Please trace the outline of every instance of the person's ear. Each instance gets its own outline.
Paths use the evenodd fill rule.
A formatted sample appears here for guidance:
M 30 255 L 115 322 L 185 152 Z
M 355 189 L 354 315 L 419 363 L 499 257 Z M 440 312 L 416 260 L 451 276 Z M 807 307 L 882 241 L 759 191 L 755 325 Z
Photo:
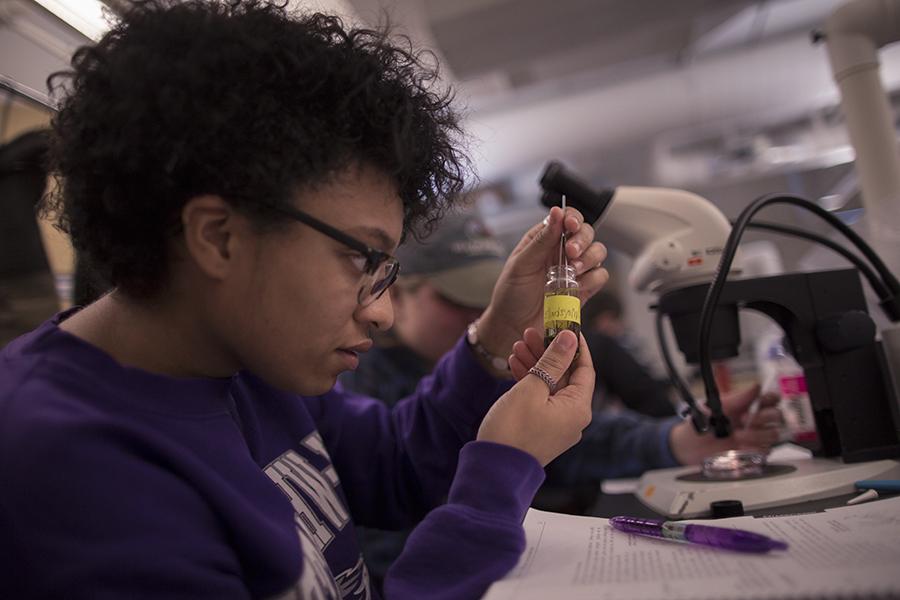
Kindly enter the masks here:
M 231 206 L 220 197 L 213 195 L 205 195 L 192 198 L 182 207 L 181 216 L 184 243 L 188 256 L 200 270 L 213 279 L 223 279 L 232 267 L 234 250 L 240 219 Z

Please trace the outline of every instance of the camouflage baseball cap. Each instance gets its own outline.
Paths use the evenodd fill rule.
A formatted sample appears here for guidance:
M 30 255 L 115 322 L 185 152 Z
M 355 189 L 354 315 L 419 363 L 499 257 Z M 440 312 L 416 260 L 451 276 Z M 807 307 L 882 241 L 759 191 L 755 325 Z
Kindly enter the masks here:
M 444 218 L 433 233 L 422 244 L 411 239 L 398 250 L 397 256 L 401 264 L 401 278 L 412 276 L 420 277 L 436 288 L 439 293 L 454 302 L 467 307 L 484 308 L 490 303 L 492 292 L 506 259 L 507 253 L 502 243 L 489 232 L 480 219 L 473 215 L 453 214 Z

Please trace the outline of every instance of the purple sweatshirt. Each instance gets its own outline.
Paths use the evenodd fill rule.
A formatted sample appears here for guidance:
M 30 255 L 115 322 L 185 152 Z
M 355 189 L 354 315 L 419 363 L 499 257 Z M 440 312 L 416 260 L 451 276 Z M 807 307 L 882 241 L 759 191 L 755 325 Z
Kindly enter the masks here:
M 10 344 L 0 354 L 0 598 L 369 598 L 374 595 L 355 540 L 354 523 L 386 529 L 406 526 L 423 518 L 384 583 L 387 598 L 475 599 L 516 564 L 525 543 L 521 520 L 544 474 L 538 462 L 528 454 L 504 445 L 472 441 L 484 413 L 509 384 L 500 384 L 481 369 L 462 340 L 410 397 L 390 411 L 381 402 L 335 389 L 320 397 L 301 397 L 276 390 L 247 372 L 225 379 L 175 379 L 120 365 L 100 350 L 58 328 L 66 312 Z

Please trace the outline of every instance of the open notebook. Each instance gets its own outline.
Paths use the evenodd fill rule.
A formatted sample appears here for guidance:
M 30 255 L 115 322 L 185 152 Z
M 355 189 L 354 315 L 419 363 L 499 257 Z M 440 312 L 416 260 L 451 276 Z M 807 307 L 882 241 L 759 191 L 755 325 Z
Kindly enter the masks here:
M 762 518 L 744 517 L 717 520 L 714 525 L 749 530 L 789 542 L 789 550 L 758 555 L 719 550 L 696 545 L 632 535 L 613 530 L 605 518 L 581 517 L 529 510 L 524 523 L 528 545 L 517 567 L 504 579 L 494 584 L 482 600 L 693 600 L 843 598 L 900 598 L 900 497 L 853 506 L 835 508 L 822 513 Z

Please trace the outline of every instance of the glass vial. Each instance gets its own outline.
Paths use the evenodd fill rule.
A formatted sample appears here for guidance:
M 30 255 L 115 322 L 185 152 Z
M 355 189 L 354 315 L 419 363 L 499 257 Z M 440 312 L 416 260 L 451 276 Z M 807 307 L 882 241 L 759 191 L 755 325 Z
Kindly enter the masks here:
M 566 329 L 572 330 L 578 337 L 581 327 L 580 317 L 581 303 L 578 297 L 579 285 L 575 276 L 575 267 L 566 265 L 555 265 L 548 268 L 544 293 L 544 343 L 547 348 L 558 333 Z

